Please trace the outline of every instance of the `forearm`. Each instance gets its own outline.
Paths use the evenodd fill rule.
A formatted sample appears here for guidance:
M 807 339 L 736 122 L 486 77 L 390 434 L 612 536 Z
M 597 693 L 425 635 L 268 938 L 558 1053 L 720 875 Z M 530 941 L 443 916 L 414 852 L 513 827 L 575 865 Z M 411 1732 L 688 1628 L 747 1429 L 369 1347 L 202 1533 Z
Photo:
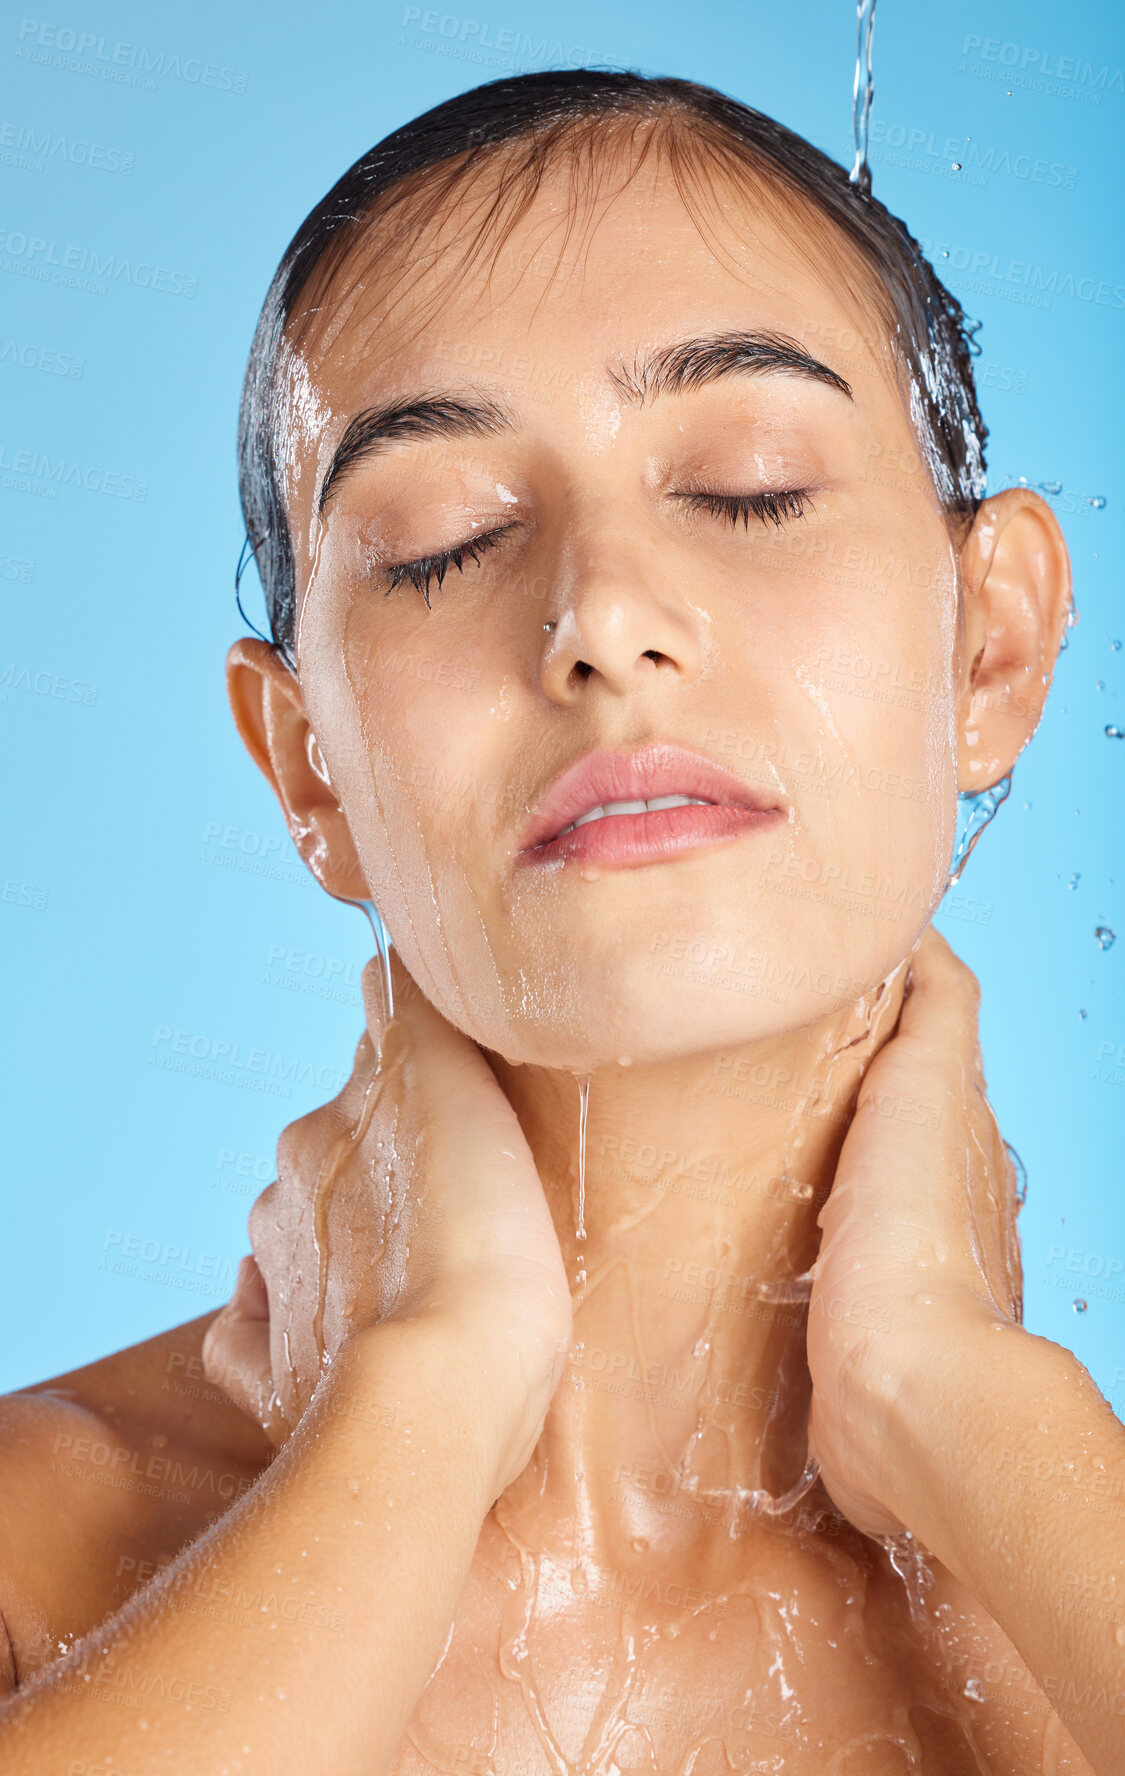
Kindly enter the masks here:
M 897 1505 L 903 1520 L 985 1607 L 1009 1637 L 1098 1773 L 1119 1769 L 1125 1710 L 1125 1431 L 1072 1353 L 1018 1328 L 982 1318 L 960 1337 L 933 1343 L 910 1367 L 910 1384 L 900 1390 L 894 1430 L 900 1468 Z
M 388 1769 L 422 1689 L 438 1660 L 491 1498 L 500 1407 L 466 1340 L 429 1320 L 384 1324 L 342 1350 L 298 1429 L 250 1494 L 137 1597 L 11 1703 L 0 1718 L 0 1747 L 8 1776 L 112 1766 L 130 1771 L 269 1770 L 280 1776 L 376 1776 Z

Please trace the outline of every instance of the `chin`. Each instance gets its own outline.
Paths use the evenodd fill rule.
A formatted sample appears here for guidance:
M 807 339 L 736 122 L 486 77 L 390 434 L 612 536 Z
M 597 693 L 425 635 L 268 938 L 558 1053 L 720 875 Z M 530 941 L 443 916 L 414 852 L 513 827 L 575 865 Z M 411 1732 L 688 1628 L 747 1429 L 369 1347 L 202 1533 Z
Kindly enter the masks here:
M 652 1066 L 774 1041 L 829 1016 L 861 995 L 832 995 L 807 987 L 795 991 L 781 983 L 790 971 L 781 969 L 778 982 L 767 984 L 767 969 L 726 964 L 719 944 L 686 940 L 651 949 L 647 946 L 581 960 L 572 953 L 564 967 L 519 971 L 520 991 L 512 994 L 512 1015 L 505 1030 L 484 1019 L 465 1033 L 511 1062 L 586 1073 L 622 1063 Z

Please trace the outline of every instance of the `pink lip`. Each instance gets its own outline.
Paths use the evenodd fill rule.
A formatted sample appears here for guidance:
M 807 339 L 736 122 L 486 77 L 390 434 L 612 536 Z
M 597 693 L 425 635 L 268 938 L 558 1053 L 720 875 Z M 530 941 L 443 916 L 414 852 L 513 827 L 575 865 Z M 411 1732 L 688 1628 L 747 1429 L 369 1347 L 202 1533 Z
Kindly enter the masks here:
M 604 751 L 590 753 L 560 774 L 543 797 L 527 828 L 519 860 L 524 865 L 572 859 L 608 866 L 626 867 L 661 861 L 700 847 L 730 841 L 749 828 L 773 823 L 784 811 L 738 778 L 701 755 L 668 743 L 656 742 L 629 754 Z M 579 816 L 610 802 L 653 799 L 669 795 L 700 797 L 708 804 L 608 816 L 562 833 Z

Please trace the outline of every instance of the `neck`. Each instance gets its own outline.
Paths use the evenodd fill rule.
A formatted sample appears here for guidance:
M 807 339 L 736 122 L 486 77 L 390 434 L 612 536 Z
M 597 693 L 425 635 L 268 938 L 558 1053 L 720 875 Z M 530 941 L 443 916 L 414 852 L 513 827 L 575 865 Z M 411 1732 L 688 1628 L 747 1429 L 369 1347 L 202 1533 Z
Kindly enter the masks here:
M 576 1339 L 533 1460 L 501 1504 L 512 1524 L 533 1511 L 542 1538 L 544 1513 L 576 1557 L 621 1570 L 652 1550 L 722 1570 L 732 1538 L 761 1523 L 772 1503 L 800 1485 L 806 1459 L 809 1386 L 805 1347 L 809 1268 L 818 1249 L 817 1214 L 826 1199 L 862 1076 L 898 1019 L 906 973 L 904 963 L 878 991 L 781 1039 L 648 1067 L 608 1065 L 581 1082 L 573 1074 L 489 1059 L 531 1145 L 571 1277 Z M 584 1156 L 579 1124 L 585 1094 Z

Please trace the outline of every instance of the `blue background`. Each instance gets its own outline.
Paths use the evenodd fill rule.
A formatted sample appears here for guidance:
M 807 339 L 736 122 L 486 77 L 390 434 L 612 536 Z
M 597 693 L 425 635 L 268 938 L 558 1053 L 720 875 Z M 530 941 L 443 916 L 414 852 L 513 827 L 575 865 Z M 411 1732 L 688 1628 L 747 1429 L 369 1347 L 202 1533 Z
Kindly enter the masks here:
M 210 1309 L 228 1296 L 252 1198 L 269 1179 L 279 1129 L 335 1090 L 359 1030 L 358 976 L 371 942 L 361 917 L 324 897 L 299 865 L 270 794 L 238 743 L 225 703 L 222 658 L 239 625 L 230 588 L 241 541 L 233 449 L 240 376 L 258 309 L 280 253 L 301 218 L 350 162 L 389 130 L 452 93 L 503 72 L 564 63 L 611 63 L 711 82 L 780 119 L 850 166 L 855 14 L 849 0 L 644 0 L 456 0 L 458 13 L 391 3 L 107 5 L 83 4 L 0 27 L 5 96 L 0 121 L 0 512 L 0 710 L 7 791 L 0 873 L 8 1172 L 0 1297 L 0 1388 L 42 1379 Z M 1076 1350 L 1120 1413 L 1125 1411 L 1125 1225 L 1120 1158 L 1125 1130 L 1125 913 L 1120 831 L 1125 742 L 1105 737 L 1107 723 L 1125 726 L 1120 459 L 1109 426 L 1122 410 L 1120 181 L 1125 43 L 1117 4 L 882 0 L 875 36 L 874 189 L 923 241 L 982 328 L 980 378 L 994 488 L 1019 478 L 1050 485 L 1072 549 L 1079 614 L 1041 730 L 938 923 L 982 978 L 984 1051 L 993 1101 L 1030 1174 L 1023 1227 L 1028 1325 Z M 229 1085 L 167 1068 L 172 1031 L 241 1056 Z M 1096 927 L 1121 930 L 1117 947 L 1099 948 Z M 261 620 L 260 592 L 251 575 L 249 611 Z

